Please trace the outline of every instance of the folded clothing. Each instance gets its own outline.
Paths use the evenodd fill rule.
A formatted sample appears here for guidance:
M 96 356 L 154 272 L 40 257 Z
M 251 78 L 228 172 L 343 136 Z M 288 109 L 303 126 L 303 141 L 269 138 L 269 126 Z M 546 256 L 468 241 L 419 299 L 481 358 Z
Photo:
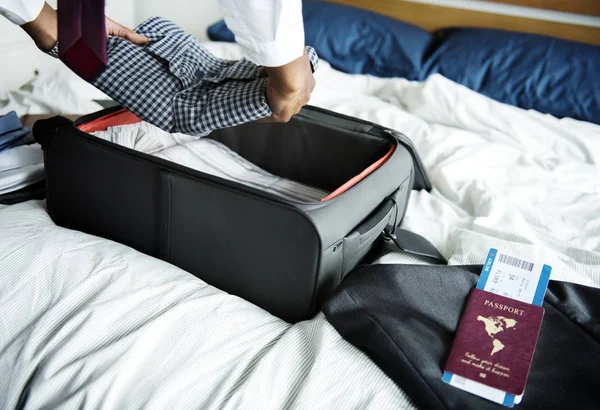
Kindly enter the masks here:
M 39 144 L 35 143 L 30 145 L 24 145 L 0 152 L 0 173 L 11 170 L 17 169 L 26 166 L 43 163 L 43 152 Z
M 25 145 L 1 151 L 0 154 L 0 195 L 19 190 L 44 179 L 44 171 L 43 152 L 40 145 L 36 143 L 37 144 Z
M 5 115 L 0 117 L 0 151 L 10 148 L 22 145 L 29 144 L 34 142 L 31 129 L 27 127 L 23 127 L 15 111 L 12 111 Z
M 162 158 L 199 171 L 234 181 L 293 200 L 308 202 L 318 202 L 330 193 L 327 191 L 294 181 L 276 176 L 250 162 L 223 144 L 209 138 L 197 138 L 183 134 L 171 134 L 145 122 L 107 127 L 105 131 L 96 131 L 90 133 L 96 136 L 120 145 Z
M 34 164 L 3 172 L 0 175 L 0 195 L 18 190 L 19 190 L 44 179 L 44 163 Z
M 16 131 L 23 128 L 21 123 L 15 111 L 12 111 L 7 114 L 0 117 L 0 136 L 10 132 Z
M 5 135 L 0 136 L 0 151 L 24 145 L 33 144 L 35 141 L 32 133 L 30 128 L 23 128 L 23 129 L 5 134 Z
M 13 111 L 5 115 L 0 117 L 0 196 L 24 189 L 30 185 L 38 183 L 44 179 L 44 172 L 43 153 L 40 145 L 34 142 L 31 129 L 27 127 L 23 127 L 15 111 Z
M 196 39 L 171 22 L 155 16 L 141 24 L 135 31 L 151 40 L 148 45 L 141 47 L 117 37 L 111 37 L 107 44 L 108 66 L 101 75 L 91 82 L 95 86 L 138 117 L 166 131 L 183 133 L 198 136 L 206 135 L 214 130 L 238 125 L 271 116 L 272 112 L 266 100 L 266 77 L 260 73 L 260 67 L 246 59 L 231 61 L 218 58 L 209 53 Z M 313 70 L 317 70 L 318 60 L 315 50 L 308 46 L 307 50 Z
M 178 143 L 173 134 L 167 132 L 146 122 L 139 122 L 134 124 L 118 125 L 109 127 L 104 131 L 97 131 L 92 134 L 122 146 L 149 154 L 153 154 L 166 148 L 174 145 Z

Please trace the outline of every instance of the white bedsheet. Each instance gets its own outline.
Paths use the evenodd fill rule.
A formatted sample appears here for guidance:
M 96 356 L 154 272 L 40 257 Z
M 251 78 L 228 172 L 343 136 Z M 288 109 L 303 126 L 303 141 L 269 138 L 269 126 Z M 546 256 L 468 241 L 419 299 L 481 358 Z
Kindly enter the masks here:
M 235 409 L 315 409 L 412 408 L 406 397 L 367 357 L 341 338 L 321 314 L 312 320 L 291 326 L 249 303 L 211 287 L 185 272 L 119 244 L 78 232 L 56 227 L 49 218 L 42 202 L 31 202 L 0 208 L 0 409 L 16 408 L 21 399 L 27 408 L 182 409 L 214 408 Z
M 171 266 L 114 243 L 54 226 L 39 201 L 0 209 L 0 408 L 14 407 L 21 395 L 27 395 L 29 408 L 51 407 L 156 408 L 361 408 L 411 408 L 404 393 L 395 387 L 365 356 L 340 338 L 322 316 L 292 327 L 238 298 L 230 296 Z M 500 104 L 436 75 L 423 83 L 341 74 L 322 62 L 317 74 L 317 86 L 310 103 L 379 123 L 405 133 L 414 141 L 435 185 L 432 193 L 414 192 L 403 226 L 429 238 L 452 263 L 481 263 L 489 246 L 502 246 L 521 257 L 542 256 L 553 266 L 552 278 L 600 287 L 600 126 L 567 119 L 562 120 Z M 234 44 L 208 44 L 213 53 L 237 59 L 241 52 Z M 394 251 L 379 260 L 384 263 L 408 259 Z

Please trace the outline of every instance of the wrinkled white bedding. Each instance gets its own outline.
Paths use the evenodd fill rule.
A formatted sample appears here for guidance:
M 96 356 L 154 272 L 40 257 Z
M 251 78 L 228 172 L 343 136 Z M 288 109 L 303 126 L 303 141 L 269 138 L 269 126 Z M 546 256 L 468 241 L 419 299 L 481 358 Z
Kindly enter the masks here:
M 23 398 L 27 408 L 56 407 L 117 408 L 344 408 L 411 408 L 405 394 L 359 351 L 341 339 L 320 314 L 313 320 L 290 326 L 246 302 L 215 289 L 179 269 L 109 241 L 56 227 L 48 217 L 41 201 L 0 208 L 0 408 L 12 408 Z M 481 263 L 489 246 L 503 246 L 521 257 L 537 254 L 553 266 L 552 278 L 600 287 L 600 126 L 567 119 L 561 120 L 499 104 L 436 75 L 423 83 L 342 74 L 321 63 L 311 104 L 380 123 L 405 133 L 414 141 L 431 175 L 434 191 L 413 193 L 403 226 L 429 238 L 453 264 Z M 238 58 L 241 52 L 235 45 L 210 43 L 210 49 L 222 57 Z M 382 263 L 412 260 L 396 251 L 379 258 Z
M 368 358 L 342 339 L 321 315 L 310 321 L 291 326 L 245 301 L 216 289 L 170 265 L 113 242 L 58 227 L 52 223 L 42 202 L 31 202 L 0 208 L 0 409 L 16 408 L 20 401 L 29 409 L 51 408 L 156 409 L 196 409 L 200 408 L 253 409 L 411 408 L 406 396 Z

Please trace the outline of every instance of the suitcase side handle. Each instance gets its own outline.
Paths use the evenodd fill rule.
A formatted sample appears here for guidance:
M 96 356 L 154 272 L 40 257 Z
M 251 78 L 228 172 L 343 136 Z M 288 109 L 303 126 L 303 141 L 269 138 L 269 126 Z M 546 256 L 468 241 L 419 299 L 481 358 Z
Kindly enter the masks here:
M 440 264 L 448 264 L 445 258 L 429 240 L 413 232 L 398 228 L 400 224 L 399 215 L 401 211 L 395 198 L 393 196 L 387 198 L 374 213 L 359 225 L 355 230 L 359 235 L 359 243 L 363 243 L 368 241 L 372 241 L 374 236 L 382 234 L 385 240 L 391 240 L 401 250 L 405 252 L 429 258 L 433 263 Z
M 344 258 L 343 256 L 341 280 L 343 280 L 369 251 L 375 242 L 392 222 L 396 211 L 393 201 L 389 198 L 381 203 L 378 207 L 349 234 L 342 239 Z
M 36 121 L 33 126 L 32 131 L 35 141 L 39 143 L 44 150 L 47 145 L 49 140 L 56 132 L 58 130 L 65 127 L 73 127 L 73 121 L 65 117 L 61 116 L 56 116 L 50 118 Z

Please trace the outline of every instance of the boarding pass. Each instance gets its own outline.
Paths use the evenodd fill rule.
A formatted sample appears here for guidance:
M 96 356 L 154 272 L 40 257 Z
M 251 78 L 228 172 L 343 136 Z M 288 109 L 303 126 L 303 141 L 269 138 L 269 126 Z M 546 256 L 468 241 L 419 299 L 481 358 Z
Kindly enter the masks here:
M 552 268 L 548 265 L 538 260 L 530 260 L 510 254 L 499 249 L 492 248 L 489 251 L 478 282 L 476 287 L 482 290 L 533 305 L 541 306 L 546 292 Z M 522 396 L 517 396 L 449 372 L 444 372 L 442 380 L 453 386 L 479 396 L 508 407 L 512 407 L 521 401 Z

